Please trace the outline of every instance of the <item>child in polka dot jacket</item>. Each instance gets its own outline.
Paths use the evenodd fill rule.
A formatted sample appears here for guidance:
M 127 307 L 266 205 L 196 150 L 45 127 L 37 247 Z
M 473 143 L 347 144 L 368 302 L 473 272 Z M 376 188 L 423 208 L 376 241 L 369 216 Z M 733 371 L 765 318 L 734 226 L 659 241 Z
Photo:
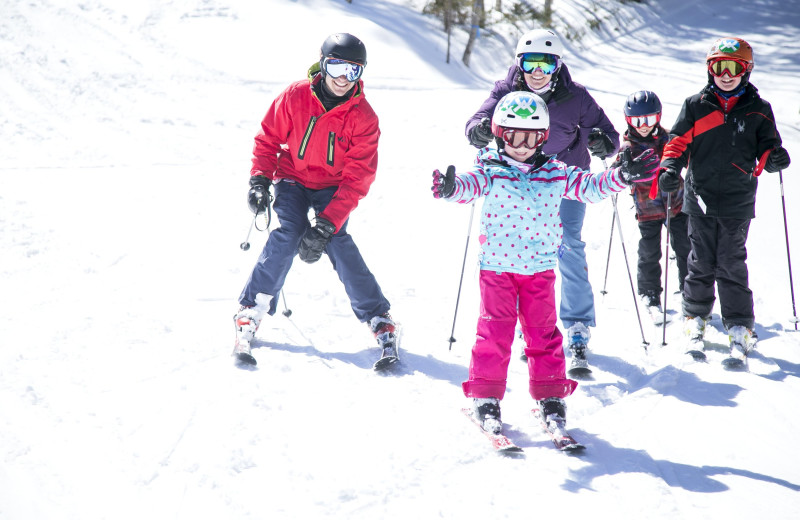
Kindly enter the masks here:
M 465 396 L 473 398 L 473 414 L 486 430 L 495 433 L 501 430 L 499 402 L 505 394 L 507 373 L 518 316 L 526 344 L 530 380 L 529 392 L 540 404 L 545 415 L 564 424 L 565 418 L 564 399 L 574 391 L 578 383 L 566 378 L 561 332 L 557 329 L 554 285 L 558 251 L 562 238 L 559 210 L 561 199 L 567 198 L 583 202 L 597 202 L 628 187 L 634 180 L 653 175 L 659 164 L 657 156 L 648 151 L 633 160 L 628 152 L 620 166 L 595 174 L 566 164 L 540 151 L 550 132 L 547 106 L 538 95 L 517 90 L 501 98 L 491 122 L 498 149 L 483 148 L 470 171 L 457 175 L 451 165 L 443 175 L 439 170 L 433 171 L 433 197 L 460 203 L 470 203 L 485 196 L 481 219 L 480 285 L 481 305 L 476 341 L 473 347 L 468 380 L 462 385 Z

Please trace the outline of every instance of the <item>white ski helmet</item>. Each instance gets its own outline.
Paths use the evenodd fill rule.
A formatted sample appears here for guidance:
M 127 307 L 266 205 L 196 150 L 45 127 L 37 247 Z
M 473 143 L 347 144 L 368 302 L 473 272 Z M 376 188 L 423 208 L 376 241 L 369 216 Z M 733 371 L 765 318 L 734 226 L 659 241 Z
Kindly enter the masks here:
M 546 103 L 536 94 L 524 91 L 513 91 L 503 97 L 498 103 L 494 111 L 492 121 L 492 132 L 497 137 L 502 137 L 504 130 L 510 129 L 531 130 L 540 130 L 549 134 L 550 123 L 549 118 L 549 113 Z
M 560 58 L 563 56 L 564 48 L 560 38 L 552 30 L 546 29 L 535 29 L 524 34 L 517 43 L 515 56 L 526 53 L 535 53 L 552 54 Z

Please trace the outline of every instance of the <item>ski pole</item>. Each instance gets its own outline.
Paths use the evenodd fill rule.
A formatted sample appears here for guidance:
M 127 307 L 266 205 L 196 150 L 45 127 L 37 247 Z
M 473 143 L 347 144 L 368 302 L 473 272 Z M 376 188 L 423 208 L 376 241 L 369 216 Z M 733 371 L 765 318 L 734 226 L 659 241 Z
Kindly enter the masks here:
M 618 211 L 617 201 L 615 197 L 612 197 L 613 206 L 617 224 L 620 240 L 622 247 L 624 259 L 632 292 L 633 299 L 642 338 L 642 345 L 646 352 L 649 344 L 646 340 L 640 313 L 636 296 L 636 293 L 629 265 L 622 229 L 621 222 Z M 601 158 L 603 164 L 606 170 L 608 169 L 606 158 Z
M 610 261 L 611 248 L 613 240 L 613 236 L 614 228 L 616 217 L 616 211 L 612 215 L 612 219 L 610 236 L 607 257 L 607 262 L 605 270 L 604 283 L 601 293 L 603 295 L 607 294 L 606 287 Z M 616 192 L 613 196 L 614 200 L 618 197 Z
M 258 228 L 257 223 L 257 218 L 260 213 L 260 211 L 255 214 L 249 228 L 245 241 L 240 244 L 240 248 L 244 251 L 249 250 L 250 246 L 249 238 L 252 230 L 254 228 L 259 231 L 263 231 L 268 230 L 271 224 L 271 206 L 274 199 L 268 189 L 266 195 L 266 204 L 263 212 L 265 215 L 266 227 L 263 229 Z
M 240 244 L 240 248 L 244 251 L 248 251 L 250 247 L 249 237 L 252 231 L 253 227 L 255 227 L 256 223 L 257 214 L 255 214 L 250 224 L 246 237 L 245 241 Z
M 795 296 L 793 286 L 792 267 L 791 262 L 788 229 L 783 180 L 782 171 L 780 169 L 779 174 L 780 188 L 782 203 L 786 245 L 787 255 L 787 259 L 789 270 L 790 294 L 791 292 L 793 318 L 791 320 L 794 324 L 795 331 L 798 331 L 798 320 L 796 308 Z
M 291 309 L 289 309 L 286 302 L 285 292 L 282 288 L 281 292 L 281 296 L 283 301 L 284 307 L 285 310 L 281 313 L 286 317 L 291 317 L 292 313 Z
M 456 340 L 454 337 L 454 331 L 456 323 L 456 320 L 462 286 L 469 243 L 473 220 L 475 205 L 475 201 L 472 204 L 470 215 L 468 231 L 467 232 L 466 243 L 461 273 L 458 290 L 451 334 L 449 341 L 449 346 L 448 350 L 452 350 L 452 345 Z
M 667 192 L 666 219 L 666 239 L 664 259 L 665 259 L 664 278 L 664 302 L 662 328 L 662 346 L 666 346 L 666 333 L 667 311 L 668 292 L 667 288 L 668 282 L 669 253 L 670 243 L 670 230 L 671 214 L 672 194 Z

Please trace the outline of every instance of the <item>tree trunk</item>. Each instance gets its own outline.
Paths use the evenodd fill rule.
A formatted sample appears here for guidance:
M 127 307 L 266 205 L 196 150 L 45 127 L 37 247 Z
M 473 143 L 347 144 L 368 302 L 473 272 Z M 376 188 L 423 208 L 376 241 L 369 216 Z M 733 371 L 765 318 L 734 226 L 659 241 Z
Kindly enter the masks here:
M 545 25 L 550 28 L 552 24 L 552 0 L 544 0 L 544 9 L 543 13 Z
M 484 0 L 474 0 L 471 21 L 471 26 L 468 41 L 463 56 L 462 61 L 468 68 L 473 46 L 478 36 L 480 27 L 484 24 L 485 19 L 484 6 Z
M 446 63 L 450 63 L 450 46 L 451 42 L 452 22 L 452 0 L 445 0 L 444 7 L 445 5 L 444 21 L 445 31 L 447 35 L 447 48 Z

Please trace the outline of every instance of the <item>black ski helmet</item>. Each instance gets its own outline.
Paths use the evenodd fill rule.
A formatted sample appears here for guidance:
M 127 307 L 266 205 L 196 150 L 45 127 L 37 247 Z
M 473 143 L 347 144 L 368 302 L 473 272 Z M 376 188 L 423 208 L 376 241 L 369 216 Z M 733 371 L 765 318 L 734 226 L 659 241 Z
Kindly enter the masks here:
M 633 93 L 627 97 L 624 107 L 624 112 L 625 116 L 640 116 L 654 114 L 662 113 L 662 105 L 658 97 L 653 91 L 642 90 Z
M 323 43 L 321 47 L 320 65 L 324 71 L 323 62 L 326 58 L 341 59 L 359 64 L 363 66 L 367 65 L 367 59 L 366 48 L 362 41 L 350 34 L 346 33 L 337 33 L 329 36 Z

